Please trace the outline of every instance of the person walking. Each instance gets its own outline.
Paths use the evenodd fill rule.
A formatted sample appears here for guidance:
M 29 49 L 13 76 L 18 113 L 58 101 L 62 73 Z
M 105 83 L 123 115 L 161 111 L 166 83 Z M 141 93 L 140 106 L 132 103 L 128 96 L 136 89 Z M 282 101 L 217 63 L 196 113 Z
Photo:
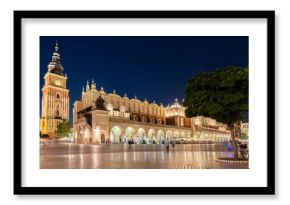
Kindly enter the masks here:
M 134 144 L 134 142 L 132 138 L 131 138 L 128 143 L 129 143 L 129 148 L 131 148 L 131 144 Z
M 166 138 L 165 143 L 165 145 L 168 152 L 169 150 L 169 146 L 170 142 L 169 142 L 168 138 Z
M 175 146 L 175 140 L 172 140 L 172 148 L 176 147 Z

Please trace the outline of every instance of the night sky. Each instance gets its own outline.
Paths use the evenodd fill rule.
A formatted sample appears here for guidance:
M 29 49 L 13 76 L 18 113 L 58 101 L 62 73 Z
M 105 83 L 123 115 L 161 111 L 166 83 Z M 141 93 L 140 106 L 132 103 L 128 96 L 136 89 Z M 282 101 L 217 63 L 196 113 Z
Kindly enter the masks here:
M 44 82 L 43 77 L 47 71 L 47 65 L 50 63 L 56 39 L 58 41 L 61 60 L 64 70 L 68 77 L 67 86 L 70 91 L 70 121 L 72 121 L 72 110 L 74 101 L 81 98 L 81 91 L 87 80 L 95 79 L 98 91 L 102 85 L 107 93 L 115 89 L 117 94 L 123 96 L 126 92 L 128 97 L 132 98 L 136 95 L 142 102 L 146 97 L 149 102 L 155 100 L 159 105 L 161 101 L 165 107 L 173 102 L 176 97 L 181 101 L 184 97 L 185 84 L 188 79 L 200 72 L 209 71 L 219 68 L 223 68 L 227 66 L 248 66 L 248 36 L 242 36 L 228 37 L 164 36 L 91 36 L 82 37 L 58 36 L 40 37 L 40 85 L 42 89 Z M 41 94 L 40 92 L 40 106 L 41 104 Z

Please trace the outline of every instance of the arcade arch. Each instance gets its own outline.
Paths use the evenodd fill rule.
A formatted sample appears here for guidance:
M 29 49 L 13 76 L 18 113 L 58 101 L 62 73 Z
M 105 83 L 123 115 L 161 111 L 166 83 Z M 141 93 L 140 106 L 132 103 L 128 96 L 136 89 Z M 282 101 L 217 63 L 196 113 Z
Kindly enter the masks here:
M 173 135 L 172 131 L 168 130 L 166 133 L 166 138 L 168 138 L 170 140 L 171 139 Z
M 121 137 L 122 131 L 120 127 L 119 126 L 115 126 L 111 128 L 110 133 L 110 142 L 113 143 L 117 144 L 121 143 Z
M 164 143 L 165 138 L 165 134 L 164 134 L 163 130 L 159 130 L 157 133 L 157 142 L 160 144 Z
M 136 133 L 136 137 L 135 141 L 139 144 L 143 144 L 145 139 L 145 135 L 146 133 L 144 128 L 139 128 Z
M 150 144 L 153 143 L 154 140 L 156 143 L 156 137 L 155 139 L 156 135 L 156 134 L 154 130 L 153 129 L 149 129 L 148 134 L 148 140 Z

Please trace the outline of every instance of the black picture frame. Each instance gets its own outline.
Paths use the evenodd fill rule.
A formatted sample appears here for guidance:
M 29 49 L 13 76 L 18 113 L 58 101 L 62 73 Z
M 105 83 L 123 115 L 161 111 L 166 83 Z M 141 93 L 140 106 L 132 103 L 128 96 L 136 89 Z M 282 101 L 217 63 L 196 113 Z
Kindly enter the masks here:
M 275 11 L 14 11 L 14 194 L 19 195 L 44 195 L 51 194 L 58 195 L 62 194 L 69 195 L 81 195 L 96 194 L 107 195 L 111 194 L 118 195 L 122 194 L 139 195 L 220 195 L 271 195 L 275 194 L 275 101 Z M 21 65 L 22 60 L 21 45 L 22 30 L 21 29 L 23 18 L 35 18 L 39 19 L 56 18 L 144 18 L 216 18 L 225 19 L 229 18 L 234 19 L 267 19 L 267 126 L 267 187 L 22 187 L 22 162 L 21 157 L 22 150 L 21 146 L 22 140 L 21 104 L 23 95 L 21 92 L 21 78 L 23 71 Z

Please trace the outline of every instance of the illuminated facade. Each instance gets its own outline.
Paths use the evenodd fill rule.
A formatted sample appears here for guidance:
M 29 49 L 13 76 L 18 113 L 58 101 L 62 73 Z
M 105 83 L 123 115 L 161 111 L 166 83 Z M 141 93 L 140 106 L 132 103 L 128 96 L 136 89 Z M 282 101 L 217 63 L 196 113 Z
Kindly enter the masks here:
M 64 74 L 64 70 L 60 60 L 60 55 L 58 51 L 58 44 L 56 43 L 54 52 L 53 53 L 52 59 L 48 66 L 48 70 L 44 77 L 44 85 L 42 89 L 42 112 L 40 122 L 40 130 L 41 134 L 48 134 L 53 139 L 56 135 L 56 131 L 57 125 L 65 120 L 69 120 L 69 91 L 66 87 L 67 76 Z
M 136 143 L 149 144 L 154 143 L 159 144 L 164 142 L 165 138 L 178 141 L 180 143 L 199 141 L 225 141 L 230 139 L 230 133 L 225 125 L 217 122 L 213 119 L 200 116 L 199 117 L 187 118 L 185 115 L 185 108 L 177 100 L 170 106 L 164 107 L 162 104 L 158 105 L 154 101 L 150 103 L 147 99 L 141 100 L 136 97 L 129 99 L 126 94 L 123 96 L 118 95 L 114 89 L 112 93 L 106 93 L 102 87 L 98 90 L 93 80 L 90 85 L 88 81 L 84 89 L 83 86 L 81 100 L 74 102 L 73 113 L 74 141 L 77 143 L 90 143 L 94 144 L 105 143 L 126 143 L 132 138 Z

